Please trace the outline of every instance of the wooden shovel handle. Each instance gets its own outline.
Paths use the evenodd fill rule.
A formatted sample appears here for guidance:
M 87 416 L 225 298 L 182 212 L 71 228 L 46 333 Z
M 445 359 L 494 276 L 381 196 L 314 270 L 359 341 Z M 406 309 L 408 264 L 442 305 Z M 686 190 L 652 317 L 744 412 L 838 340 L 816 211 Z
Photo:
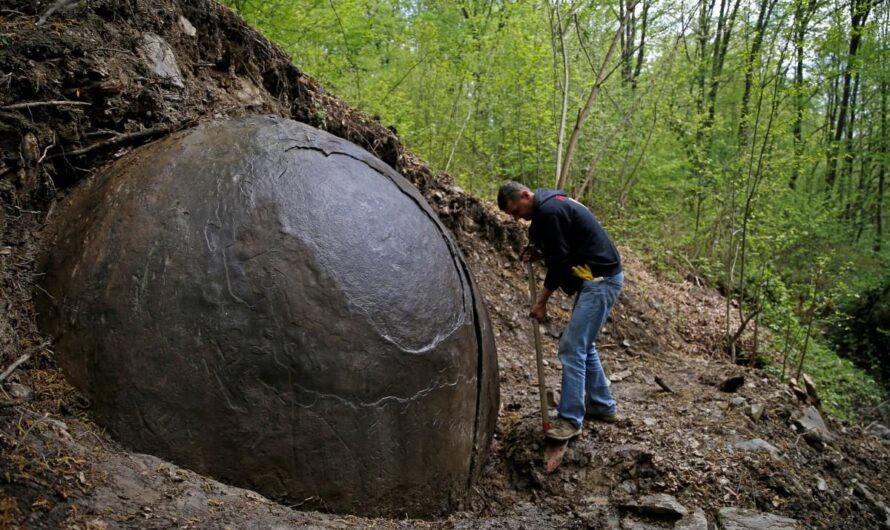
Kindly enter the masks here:
M 543 362 L 542 341 L 540 331 L 539 324 L 534 317 L 530 317 L 533 329 L 536 357 L 540 403 L 543 429 L 546 434 L 551 427 L 548 414 L 546 392 L 546 385 Z M 535 304 L 537 299 L 536 290 L 536 282 L 533 265 L 530 260 L 527 264 L 528 280 L 531 306 Z

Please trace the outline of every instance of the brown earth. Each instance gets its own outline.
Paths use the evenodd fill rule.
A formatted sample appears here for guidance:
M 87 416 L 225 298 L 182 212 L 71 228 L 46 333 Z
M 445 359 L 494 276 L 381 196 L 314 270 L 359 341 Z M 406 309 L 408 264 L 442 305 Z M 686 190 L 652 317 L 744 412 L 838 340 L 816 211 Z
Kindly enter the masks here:
M 792 421 L 812 399 L 762 371 L 728 363 L 719 346 L 725 301 L 715 290 L 689 282 L 675 283 L 654 276 L 623 247 L 628 283 L 600 341 L 600 349 L 624 418 L 616 424 L 589 424 L 567 452 L 563 465 L 551 476 L 542 471 L 540 421 L 525 278 L 515 253 L 523 242 L 523 228 L 497 213 L 495 208 L 457 189 L 448 175 L 435 172 L 403 148 L 394 132 L 336 99 L 293 66 L 286 55 L 228 11 L 207 0 L 151 0 L 67 2 L 40 26 L 35 25 L 51 3 L 19 0 L 0 4 L 0 295 L 0 369 L 29 356 L 2 385 L 0 403 L 0 527 L 148 528 L 357 527 L 409 528 L 672 527 L 673 521 L 639 514 L 627 505 L 650 492 L 671 494 L 690 511 L 700 507 L 712 523 L 720 507 L 737 506 L 796 518 L 804 528 L 879 528 L 889 523 L 886 504 L 890 498 L 890 444 L 855 425 L 827 419 L 831 439 L 794 430 Z M 204 119 L 271 112 L 313 124 L 365 147 L 414 182 L 455 235 L 485 295 L 498 341 L 502 407 L 488 464 L 462 512 L 438 521 L 365 519 L 299 511 L 299 506 L 282 506 L 249 491 L 230 487 L 150 456 L 126 452 L 90 420 L 89 405 L 68 385 L 53 361 L 52 345 L 36 329 L 31 295 L 39 273 L 34 269 L 45 214 L 65 191 L 137 145 Z M 560 369 L 553 353 L 572 301 L 559 294 L 551 305 L 552 320 L 545 326 L 548 387 L 558 388 Z M 172 49 L 181 77 L 161 77 L 150 68 L 142 50 L 147 32 L 159 35 Z M 734 444 L 758 438 L 770 443 L 775 451 L 738 449 Z M 716 385 L 739 374 L 745 381 L 735 393 L 720 392 Z M 748 414 L 752 404 L 765 406 L 757 421 Z M 668 393 L 655 383 L 656 375 L 674 390 Z

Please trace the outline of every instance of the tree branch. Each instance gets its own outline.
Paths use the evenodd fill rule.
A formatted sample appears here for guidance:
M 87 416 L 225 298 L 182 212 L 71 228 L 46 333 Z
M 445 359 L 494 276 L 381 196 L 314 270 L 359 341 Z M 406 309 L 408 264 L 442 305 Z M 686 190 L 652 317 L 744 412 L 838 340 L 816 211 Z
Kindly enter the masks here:
M 91 106 L 93 103 L 80 101 L 58 100 L 53 100 L 47 101 L 24 102 L 3 106 L 2 109 L 7 110 L 14 110 L 47 106 Z
M 580 132 L 598 95 L 600 87 L 607 77 L 607 68 L 611 57 L 623 32 L 624 27 L 638 0 L 634 0 L 633 4 L 629 6 L 626 13 L 614 35 L 608 51 L 605 56 L 602 63 L 595 82 L 592 87 L 589 95 L 584 107 L 580 111 L 571 135 L 559 176 L 556 187 L 560 189 L 564 188 L 567 178 L 569 168 L 574 157 L 580 135 Z

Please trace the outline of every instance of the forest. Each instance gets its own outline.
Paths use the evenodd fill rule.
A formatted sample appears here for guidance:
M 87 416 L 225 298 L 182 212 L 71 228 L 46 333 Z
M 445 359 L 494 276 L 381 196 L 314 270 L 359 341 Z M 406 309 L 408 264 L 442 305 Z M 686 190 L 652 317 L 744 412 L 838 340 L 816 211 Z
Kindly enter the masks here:
M 737 363 L 761 366 L 782 377 L 799 378 L 802 371 L 814 374 L 826 392 L 825 405 L 843 418 L 884 402 L 890 374 L 890 250 L 888 234 L 888 89 L 890 78 L 890 6 L 879 0 L 624 0 L 601 2 L 354 0 L 230 0 L 226 3 L 291 55 L 296 65 L 339 97 L 385 124 L 432 167 L 451 174 L 466 191 L 492 201 L 502 180 L 514 179 L 530 186 L 562 188 L 592 208 L 621 246 L 629 247 L 663 275 L 716 286 L 726 295 L 725 316 L 724 353 Z M 322 128 L 328 117 L 321 111 L 311 117 Z

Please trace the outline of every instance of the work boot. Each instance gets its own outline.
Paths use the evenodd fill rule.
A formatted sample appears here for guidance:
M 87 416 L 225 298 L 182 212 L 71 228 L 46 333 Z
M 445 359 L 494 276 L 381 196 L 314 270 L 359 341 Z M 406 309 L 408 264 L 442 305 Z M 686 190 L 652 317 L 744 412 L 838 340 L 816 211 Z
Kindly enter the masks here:
M 606 414 L 589 412 L 585 414 L 585 419 L 603 422 L 606 423 L 615 423 L 620 419 L 617 413 Z
M 582 430 L 580 426 L 576 426 L 570 421 L 561 417 L 557 417 L 553 421 L 549 430 L 544 434 L 547 438 L 555 440 L 566 441 L 580 434 Z

